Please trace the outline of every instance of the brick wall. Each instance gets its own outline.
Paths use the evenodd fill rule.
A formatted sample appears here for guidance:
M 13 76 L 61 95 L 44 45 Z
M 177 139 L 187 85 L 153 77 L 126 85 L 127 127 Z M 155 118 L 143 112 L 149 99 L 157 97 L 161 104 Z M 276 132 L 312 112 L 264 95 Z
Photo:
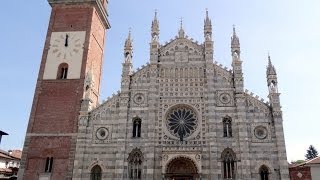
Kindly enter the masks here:
M 290 180 L 309 180 L 313 179 L 311 177 L 310 167 L 303 166 L 299 166 L 297 167 L 290 167 L 289 170 Z

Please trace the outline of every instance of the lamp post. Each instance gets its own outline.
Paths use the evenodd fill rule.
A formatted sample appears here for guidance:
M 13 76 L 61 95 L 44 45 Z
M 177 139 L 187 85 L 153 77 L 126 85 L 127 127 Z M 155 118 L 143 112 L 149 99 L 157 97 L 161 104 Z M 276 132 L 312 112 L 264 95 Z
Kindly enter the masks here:
M 9 134 L 0 130 L 0 143 L 1 145 L 1 140 L 3 135 L 7 135 Z

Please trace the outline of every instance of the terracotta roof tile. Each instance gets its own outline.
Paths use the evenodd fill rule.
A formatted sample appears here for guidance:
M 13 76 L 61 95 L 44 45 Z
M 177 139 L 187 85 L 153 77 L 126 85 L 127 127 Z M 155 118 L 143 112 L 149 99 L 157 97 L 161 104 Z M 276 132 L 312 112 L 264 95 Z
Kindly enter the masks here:
M 22 151 L 20 150 L 14 150 L 7 152 L 0 149 L 0 158 L 14 159 L 18 159 L 21 160 Z
M 14 157 L 20 159 L 21 159 L 22 153 L 22 151 L 20 150 L 12 150 L 12 153 L 9 155 Z
M 315 157 L 317 158 L 314 158 L 310 160 L 307 162 L 305 163 L 308 164 L 320 164 L 320 157 Z
M 0 158 L 13 159 L 14 159 L 14 158 L 6 154 L 2 153 L 0 153 Z

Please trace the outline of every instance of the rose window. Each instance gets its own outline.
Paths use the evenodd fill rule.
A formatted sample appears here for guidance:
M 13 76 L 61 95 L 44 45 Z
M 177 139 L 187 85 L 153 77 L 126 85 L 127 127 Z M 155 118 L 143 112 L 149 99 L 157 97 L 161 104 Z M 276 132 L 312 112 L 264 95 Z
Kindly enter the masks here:
M 261 126 L 259 126 L 254 129 L 254 133 L 256 137 L 257 138 L 261 140 L 266 139 L 267 135 L 268 137 L 268 132 L 266 128 L 267 127 Z
M 107 128 L 103 127 L 99 128 L 96 132 L 96 136 L 99 140 L 103 140 L 107 138 L 109 134 L 109 132 Z
M 169 132 L 175 136 L 180 138 L 180 140 L 184 140 L 182 139 L 188 137 L 195 131 L 196 131 L 198 125 L 197 122 L 197 118 L 196 114 L 191 108 L 185 107 L 177 107 L 168 112 L 166 124 L 169 131 Z

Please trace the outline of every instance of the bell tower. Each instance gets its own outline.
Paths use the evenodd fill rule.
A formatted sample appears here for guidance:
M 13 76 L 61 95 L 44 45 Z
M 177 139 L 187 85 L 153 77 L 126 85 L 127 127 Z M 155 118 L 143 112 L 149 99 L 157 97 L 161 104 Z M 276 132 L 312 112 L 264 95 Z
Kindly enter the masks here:
M 18 179 L 31 180 L 37 180 L 72 179 L 72 172 L 75 153 L 76 140 L 78 129 L 78 124 L 79 112 L 88 111 L 96 106 L 99 100 L 101 75 L 103 59 L 106 30 L 110 28 L 107 10 L 108 0 L 47 0 L 52 8 L 50 20 L 38 76 L 32 107 L 25 139 L 20 169 L 18 175 Z

